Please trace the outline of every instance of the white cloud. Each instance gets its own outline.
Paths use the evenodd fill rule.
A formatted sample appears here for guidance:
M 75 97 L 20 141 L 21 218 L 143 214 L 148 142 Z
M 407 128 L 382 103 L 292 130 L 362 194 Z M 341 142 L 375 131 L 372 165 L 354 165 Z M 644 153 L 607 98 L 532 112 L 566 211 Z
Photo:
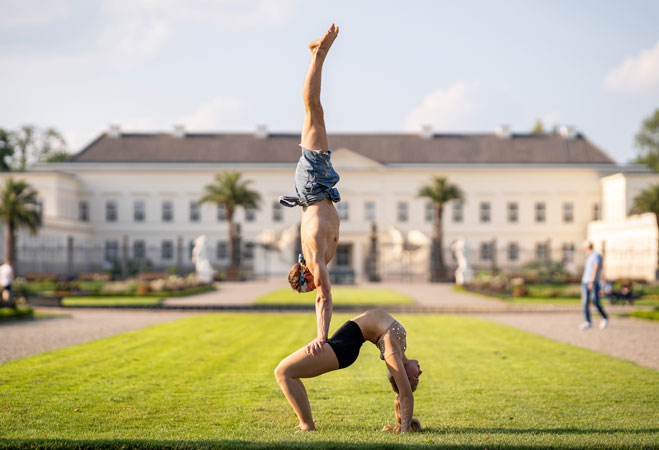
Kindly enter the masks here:
M 652 48 L 641 51 L 638 55 L 627 58 L 617 67 L 608 73 L 602 82 L 602 86 L 606 89 L 615 92 L 623 93 L 640 94 L 659 91 L 659 41 Z
M 103 29 L 100 36 L 101 46 L 107 50 L 105 59 L 121 66 L 134 63 L 144 59 L 149 59 L 157 54 L 167 41 L 171 34 L 171 26 L 166 21 L 139 16 L 127 18 Z
M 251 106 L 241 100 L 225 97 L 217 97 L 209 102 L 201 105 L 191 114 L 180 119 L 176 122 L 184 124 L 187 129 L 201 131 L 212 131 L 221 130 L 226 131 L 245 130 L 253 127 L 253 112 Z
M 422 102 L 409 113 L 406 119 L 405 128 L 410 131 L 419 131 L 423 125 L 431 125 L 434 130 L 457 131 L 472 128 L 473 115 L 481 110 L 477 97 L 480 90 L 480 82 L 474 81 L 458 81 L 444 89 L 439 89 L 427 95 Z
M 0 15 L 0 27 L 17 28 L 55 22 L 68 17 L 71 11 L 71 5 L 63 1 L 24 0 L 0 1 L 0 9 L 2 12 Z

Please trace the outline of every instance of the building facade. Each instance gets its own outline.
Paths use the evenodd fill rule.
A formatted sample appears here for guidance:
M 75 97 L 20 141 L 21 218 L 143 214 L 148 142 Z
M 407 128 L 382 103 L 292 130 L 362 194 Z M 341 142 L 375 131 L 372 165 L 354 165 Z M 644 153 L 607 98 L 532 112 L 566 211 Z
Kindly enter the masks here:
M 469 260 L 475 268 L 518 271 L 523 264 L 538 259 L 562 260 L 576 274 L 583 261 L 582 242 L 587 238 L 589 223 L 601 219 L 604 202 L 601 179 L 621 171 L 620 167 L 584 137 L 569 130 L 561 134 L 521 135 L 499 130 L 496 134 L 445 135 L 439 134 L 369 134 L 329 135 L 334 166 L 342 178 L 337 185 L 343 200 L 335 205 L 341 218 L 340 243 L 330 269 L 347 269 L 363 276 L 374 240 L 377 244 L 377 271 L 382 278 L 427 278 L 433 211 L 428 201 L 417 196 L 418 190 L 435 176 L 443 176 L 463 190 L 465 201 L 451 203 L 444 208 L 443 224 L 446 262 L 454 266 L 450 243 L 463 238 L 469 246 Z M 37 188 L 43 204 L 44 227 L 37 236 L 19 235 L 20 271 L 75 273 L 103 270 L 116 261 L 149 260 L 155 269 L 176 266 L 191 269 L 191 241 L 205 234 L 212 265 L 220 270 L 228 263 L 226 223 L 223 210 L 212 205 L 198 205 L 204 189 L 220 171 L 240 171 L 262 198 L 258 210 L 239 210 L 234 220 L 241 225 L 243 259 L 247 269 L 257 276 L 286 273 L 295 260 L 301 209 L 281 207 L 278 196 L 294 194 L 294 172 L 299 153 L 299 135 L 269 134 L 262 129 L 256 134 L 185 134 L 180 128 L 174 133 L 137 134 L 114 131 L 102 134 L 68 162 L 44 164 L 19 175 Z M 627 173 L 646 169 L 627 167 Z

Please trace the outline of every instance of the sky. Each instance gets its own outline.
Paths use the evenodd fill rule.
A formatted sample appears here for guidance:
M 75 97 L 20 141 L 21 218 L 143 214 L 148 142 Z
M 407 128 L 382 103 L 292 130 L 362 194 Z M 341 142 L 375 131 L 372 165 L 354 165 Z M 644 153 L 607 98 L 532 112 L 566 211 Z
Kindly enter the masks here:
M 192 132 L 253 132 L 258 124 L 266 125 L 271 132 L 299 132 L 303 117 L 301 88 L 309 58 L 307 43 L 320 37 L 332 22 L 341 29 L 324 67 L 322 99 L 328 132 L 417 132 L 427 123 L 437 132 L 493 132 L 498 125 L 509 125 L 514 132 L 529 132 L 538 118 L 547 127 L 572 125 L 621 164 L 635 158 L 634 138 L 643 119 L 659 108 L 659 1 L 620 1 L 501 1 L 277 0 L 0 0 L 0 127 L 14 129 L 23 124 L 57 128 L 66 136 L 70 150 L 76 153 L 114 123 L 124 131 L 169 132 L 179 123 Z

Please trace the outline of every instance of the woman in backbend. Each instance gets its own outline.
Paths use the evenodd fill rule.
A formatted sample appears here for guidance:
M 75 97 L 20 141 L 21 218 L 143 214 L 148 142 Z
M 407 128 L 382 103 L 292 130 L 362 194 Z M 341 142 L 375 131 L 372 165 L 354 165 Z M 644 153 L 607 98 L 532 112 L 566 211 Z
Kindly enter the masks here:
M 308 397 L 301 379 L 314 377 L 332 371 L 348 367 L 357 359 L 361 346 L 366 341 L 370 341 L 380 349 L 380 357 L 386 364 L 388 371 L 388 377 L 396 397 L 395 401 L 396 427 L 400 432 L 421 431 L 421 425 L 418 420 L 413 418 L 414 400 L 413 393 L 416 389 L 422 372 L 418 361 L 406 358 L 406 332 L 402 325 L 389 314 L 381 310 L 372 309 L 348 321 L 328 340 L 323 345 L 323 351 L 317 356 L 312 356 L 303 347 L 281 361 L 275 370 L 275 377 L 284 394 L 294 410 L 299 420 L 299 426 L 302 431 L 314 431 L 315 429 Z

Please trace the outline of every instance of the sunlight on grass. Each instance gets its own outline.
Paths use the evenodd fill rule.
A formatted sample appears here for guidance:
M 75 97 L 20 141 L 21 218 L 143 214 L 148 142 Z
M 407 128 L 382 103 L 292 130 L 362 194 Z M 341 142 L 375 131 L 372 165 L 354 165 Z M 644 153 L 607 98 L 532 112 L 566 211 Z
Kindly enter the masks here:
M 400 304 L 410 304 L 415 302 L 411 298 L 388 289 L 368 289 L 337 287 L 332 287 L 332 302 L 337 305 L 377 305 Z M 311 305 L 315 304 L 316 292 L 302 293 L 298 293 L 290 289 L 280 289 L 257 299 L 254 303 L 260 305 L 279 304 Z
M 10 448 L 200 448 L 412 448 L 438 446 L 445 448 L 549 448 L 656 447 L 659 418 L 659 372 L 583 349 L 559 343 L 512 328 L 472 318 L 437 315 L 402 315 L 398 318 L 408 330 L 408 356 L 418 358 L 424 371 L 415 399 L 415 414 L 427 428 L 424 433 L 405 435 L 379 432 L 383 425 L 393 423 L 393 396 L 375 345 L 365 343 L 359 360 L 350 368 L 305 381 L 319 430 L 316 434 L 294 434 L 295 416 L 273 378 L 273 369 L 281 359 L 315 337 L 314 314 L 211 314 L 175 321 L 80 345 L 0 364 L 0 439 L 0 447 Z M 351 315 L 336 315 L 331 323 L 333 332 Z

